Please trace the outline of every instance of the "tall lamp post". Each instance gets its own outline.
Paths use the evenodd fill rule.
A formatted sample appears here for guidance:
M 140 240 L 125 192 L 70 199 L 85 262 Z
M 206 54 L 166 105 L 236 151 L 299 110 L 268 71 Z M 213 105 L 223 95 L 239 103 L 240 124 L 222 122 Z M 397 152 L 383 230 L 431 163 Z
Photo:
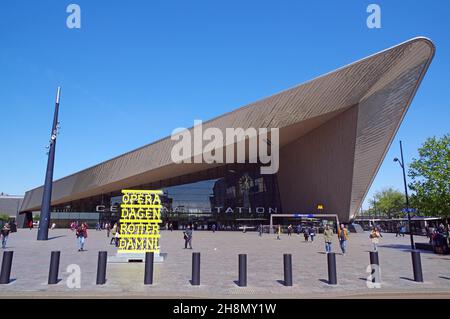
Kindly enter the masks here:
M 399 158 L 394 158 L 394 162 L 398 162 L 402 169 L 403 173 L 404 187 L 405 191 L 406 205 L 406 210 L 408 218 L 409 230 L 410 235 L 411 249 L 414 250 L 415 248 L 412 230 L 411 224 L 411 220 L 409 204 L 409 200 L 407 186 L 405 168 L 405 164 L 403 156 L 402 141 L 400 141 L 401 160 L 397 159 Z
M 58 132 L 59 126 L 58 118 L 60 94 L 61 88 L 58 86 L 57 91 L 54 115 L 51 136 L 48 148 L 48 158 L 42 202 L 41 209 L 40 219 L 38 231 L 37 240 L 48 240 L 48 231 L 50 219 L 51 199 L 52 191 L 53 173 L 55 153 L 56 144 L 56 140 Z

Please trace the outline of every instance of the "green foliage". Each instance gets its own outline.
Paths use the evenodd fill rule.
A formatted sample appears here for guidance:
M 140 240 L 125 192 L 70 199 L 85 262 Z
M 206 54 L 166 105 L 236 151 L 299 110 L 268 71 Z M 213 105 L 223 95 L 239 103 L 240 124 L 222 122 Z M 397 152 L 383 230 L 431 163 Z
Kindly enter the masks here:
M 370 201 L 371 207 L 371 214 L 377 215 L 381 215 L 388 218 L 396 217 L 402 215 L 403 215 L 402 210 L 405 206 L 405 198 L 403 193 L 399 191 L 392 188 L 385 188 L 375 193 L 373 197 Z
M 413 159 L 409 169 L 408 174 L 412 181 L 408 187 L 414 192 L 411 198 L 414 207 L 417 207 L 422 214 L 443 217 L 450 217 L 450 135 L 448 134 L 440 138 L 433 137 L 427 139 L 418 151 L 419 155 L 419 159 Z
M 0 213 L 0 221 L 8 222 L 10 218 L 9 215 Z

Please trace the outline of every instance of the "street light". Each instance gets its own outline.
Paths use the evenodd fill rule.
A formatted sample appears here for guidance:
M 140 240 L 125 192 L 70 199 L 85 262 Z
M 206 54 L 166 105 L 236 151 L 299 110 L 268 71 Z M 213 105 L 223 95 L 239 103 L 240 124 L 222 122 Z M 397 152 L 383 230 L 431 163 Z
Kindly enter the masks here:
M 394 157 L 394 162 L 398 162 L 402 169 L 403 173 L 404 187 L 405 191 L 406 205 L 406 210 L 408 218 L 409 230 L 410 235 L 411 249 L 414 250 L 415 248 L 411 224 L 411 219 L 409 205 L 409 200 L 407 186 L 405 168 L 404 162 L 402 145 L 402 141 L 400 141 L 400 143 L 401 160 L 400 160 L 396 157 L 395 159 Z

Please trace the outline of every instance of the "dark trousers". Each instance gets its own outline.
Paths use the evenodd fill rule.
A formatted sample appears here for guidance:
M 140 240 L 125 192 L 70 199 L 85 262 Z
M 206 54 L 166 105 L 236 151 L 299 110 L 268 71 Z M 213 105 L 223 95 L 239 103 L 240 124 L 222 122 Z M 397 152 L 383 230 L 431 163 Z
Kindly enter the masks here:
M 192 249 L 192 239 L 193 238 L 189 237 L 185 239 L 185 249 L 187 249 L 188 244 L 189 246 L 189 248 Z

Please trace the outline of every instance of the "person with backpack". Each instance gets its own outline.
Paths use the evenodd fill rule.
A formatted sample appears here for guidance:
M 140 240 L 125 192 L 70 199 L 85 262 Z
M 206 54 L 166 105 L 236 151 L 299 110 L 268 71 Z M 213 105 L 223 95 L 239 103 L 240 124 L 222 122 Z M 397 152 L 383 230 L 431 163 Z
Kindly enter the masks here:
M 188 244 L 189 245 L 189 249 L 192 249 L 192 239 L 193 233 L 192 228 L 189 224 L 186 229 L 183 233 L 184 235 L 185 245 L 184 249 L 187 249 Z

